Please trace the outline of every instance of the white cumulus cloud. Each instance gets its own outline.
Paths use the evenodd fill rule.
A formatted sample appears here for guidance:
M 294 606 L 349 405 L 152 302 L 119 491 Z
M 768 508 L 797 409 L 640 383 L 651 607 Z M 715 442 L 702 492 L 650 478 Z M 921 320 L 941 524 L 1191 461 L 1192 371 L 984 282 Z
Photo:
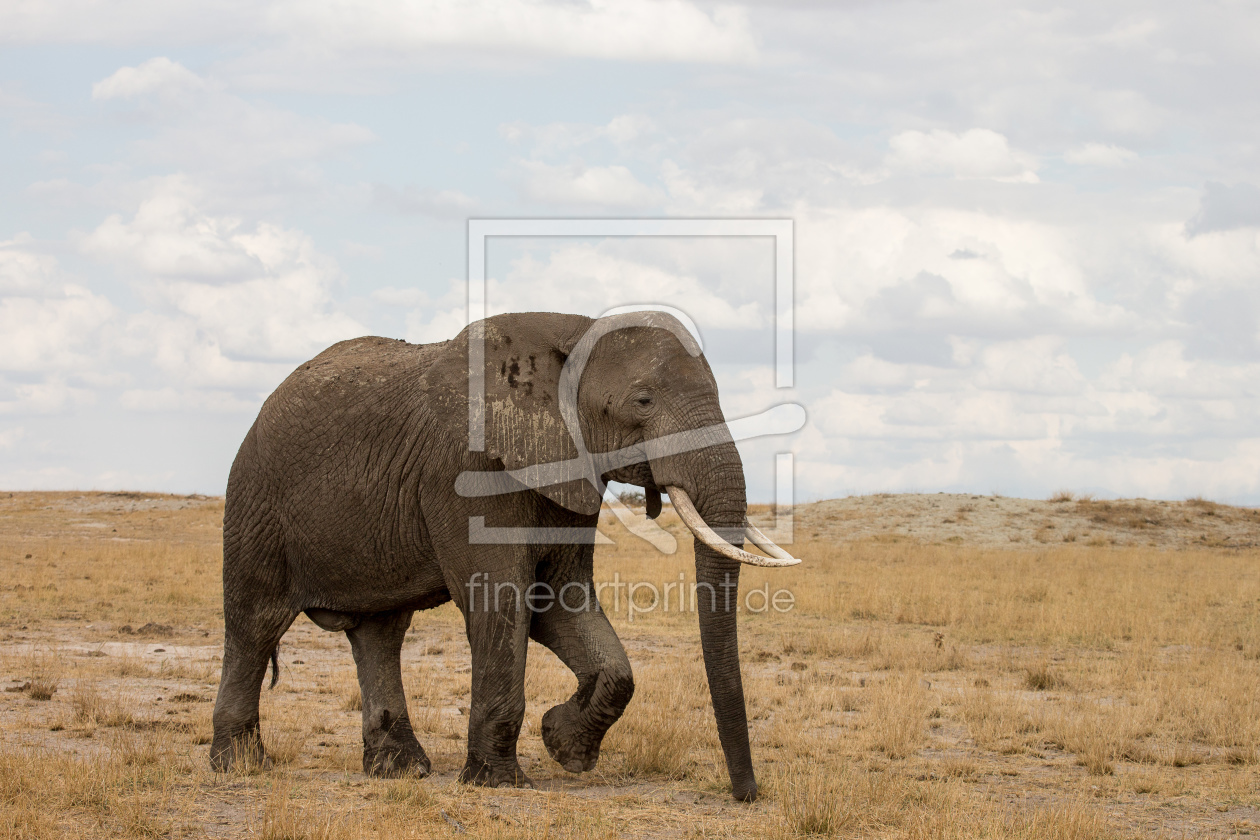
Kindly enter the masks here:
M 92 85 L 92 98 L 97 100 L 128 99 L 150 95 L 168 99 L 205 90 L 207 86 L 203 79 L 180 64 L 165 57 L 156 57 L 134 67 L 123 67 L 108 77 Z
M 1063 340 L 1050 336 L 1042 336 L 1027 340 L 995 343 L 985 348 L 980 357 L 981 369 L 974 380 L 983 389 L 1028 393 L 1072 395 L 1081 392 L 1085 382 L 1074 359 L 1062 349 Z
M 93 98 L 108 103 L 112 113 L 126 113 L 126 120 L 150 126 L 152 130 L 132 144 L 133 157 L 146 163 L 160 162 L 176 165 L 184 172 L 203 173 L 202 184 L 233 181 L 237 190 L 256 191 L 282 176 L 297 185 L 309 182 L 314 174 L 301 168 L 306 162 L 326 158 L 374 141 L 377 135 L 358 124 L 334 122 L 232 94 L 217 84 L 162 56 L 133 67 L 123 67 L 93 85 Z
M 743 62 L 756 58 L 757 48 L 745 13 L 737 7 L 720 6 L 710 13 L 685 0 L 635 0 L 628 2 L 601 0 L 579 3 L 514 0 L 432 0 L 417 2 L 391 2 L 351 6 L 337 0 L 276 3 L 275 8 L 292 37 L 338 49 L 365 49 L 404 50 L 435 46 L 508 49 L 526 52 L 627 60 L 658 60 L 692 62 Z
M 610 252 L 597 246 L 578 245 L 557 248 L 543 261 L 528 254 L 514 261 L 504 277 L 489 279 L 487 298 L 492 313 L 538 309 L 540 301 L 562 302 L 565 309 L 597 317 L 616 305 L 659 303 L 674 306 L 687 313 L 703 327 L 739 329 L 762 327 L 766 322 L 766 313 L 757 301 L 740 302 L 734 294 L 723 294 L 707 285 L 697 276 Z
M 102 327 L 114 317 L 116 310 L 109 300 L 80 286 L 68 284 L 61 291 L 37 296 L 15 296 L 0 298 L 0 370 L 35 372 L 70 370 L 94 366 L 102 336 Z
M 171 387 L 154 389 L 128 389 L 121 394 L 118 401 L 121 406 L 129 410 L 147 412 L 182 412 L 187 411 L 221 413 L 249 413 L 257 411 L 262 401 L 261 395 L 258 399 L 243 399 L 233 392 L 213 389 L 178 389 Z
M 1101 301 L 1089 282 L 1087 255 L 1071 232 L 1055 225 L 944 207 L 897 210 L 886 206 L 848 210 L 803 209 L 798 218 L 798 327 L 809 330 L 847 329 L 860 332 L 897 326 L 906 331 L 930 329 L 958 334 L 996 335 L 1029 328 L 1092 331 L 1133 325 L 1137 317 L 1117 304 Z
M 265 223 L 252 225 L 204 212 L 198 205 L 198 191 L 178 176 L 157 181 L 130 221 L 113 215 L 81 240 L 81 248 L 90 255 L 115 264 L 132 275 L 135 287 L 158 311 L 136 316 L 149 319 L 163 317 L 195 325 L 195 329 L 178 327 L 154 333 L 152 323 L 132 332 L 133 341 L 161 342 L 166 353 L 172 341 L 205 345 L 207 341 L 222 354 L 242 360 L 297 361 L 339 340 L 364 333 L 362 325 L 335 307 L 331 291 L 342 279 L 335 260 L 321 253 L 305 233 Z M 190 345 L 176 355 L 192 363 L 196 357 Z
M 29 234 L 22 234 L 9 241 L 0 241 L 0 293 L 5 295 L 27 293 L 51 287 L 58 275 L 58 265 L 56 259 L 50 255 L 37 253 L 32 249 L 33 241 Z
M 20 384 L 13 388 L 13 399 L 0 399 L 0 414 L 38 415 L 43 414 L 59 414 L 75 408 L 93 405 L 96 401 L 96 394 L 94 390 L 70 385 L 61 376 L 55 375 L 39 382 Z
M 567 165 L 552 165 L 532 160 L 519 163 L 522 174 L 522 190 L 529 199 L 548 204 L 620 207 L 641 207 L 659 204 L 664 197 L 660 191 L 639 181 L 631 171 L 623 165 L 589 166 L 579 163 Z
M 706 8 L 686 0 L 592 0 L 580 3 L 550 0 L 398 0 L 352 4 L 339 0 L 265 0 L 259 3 L 129 0 L 106 4 L 70 0 L 0 4 L 0 42 L 35 44 L 95 43 L 130 45 L 162 43 L 195 44 L 231 39 L 250 44 L 260 54 L 246 55 L 246 65 L 256 73 L 292 73 L 303 68 L 281 66 L 282 59 L 328 62 L 329 58 L 361 55 L 379 63 L 387 55 L 396 63 L 423 61 L 428 50 L 439 48 L 594 58 L 607 60 L 740 63 L 755 61 L 760 53 L 746 11 L 732 4 Z
M 886 163 L 895 169 L 947 173 L 959 178 L 989 179 L 1016 183 L 1038 183 L 1037 162 L 1033 156 L 1012 149 L 1006 137 L 998 132 L 987 129 L 975 128 L 958 134 L 938 128 L 928 132 L 909 130 L 894 135 L 889 141 L 890 153 Z
M 1075 165 L 1105 167 L 1117 167 L 1126 165 L 1138 159 L 1137 153 L 1129 149 L 1112 144 L 1091 142 L 1070 150 L 1064 154 L 1064 160 L 1068 163 Z

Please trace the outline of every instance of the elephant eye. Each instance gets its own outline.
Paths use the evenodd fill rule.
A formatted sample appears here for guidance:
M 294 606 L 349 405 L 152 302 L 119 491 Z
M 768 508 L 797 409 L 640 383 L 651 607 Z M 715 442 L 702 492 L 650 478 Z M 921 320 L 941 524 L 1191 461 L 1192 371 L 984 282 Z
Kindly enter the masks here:
M 654 400 L 655 395 L 650 388 L 641 386 L 636 388 L 631 394 L 629 402 L 626 404 L 628 408 L 641 417 L 653 410 Z

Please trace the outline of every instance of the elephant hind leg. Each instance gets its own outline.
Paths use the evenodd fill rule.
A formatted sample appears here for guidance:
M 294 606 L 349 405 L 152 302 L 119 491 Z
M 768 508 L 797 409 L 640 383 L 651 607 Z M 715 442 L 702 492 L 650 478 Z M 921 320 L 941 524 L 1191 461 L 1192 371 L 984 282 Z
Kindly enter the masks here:
M 346 631 L 356 663 L 363 705 L 364 772 L 373 776 L 428 775 L 431 768 L 430 761 L 415 736 L 410 722 L 401 676 L 400 652 L 404 637 L 414 614 L 410 609 L 363 617 Z
M 280 639 L 296 617 L 296 613 L 279 606 L 268 609 L 229 609 L 225 611 L 226 624 L 222 672 L 213 717 L 214 734 L 210 754 L 212 769 L 225 772 L 234 766 L 270 768 L 270 762 L 263 750 L 259 720 L 259 696 L 268 665 L 272 663 Z

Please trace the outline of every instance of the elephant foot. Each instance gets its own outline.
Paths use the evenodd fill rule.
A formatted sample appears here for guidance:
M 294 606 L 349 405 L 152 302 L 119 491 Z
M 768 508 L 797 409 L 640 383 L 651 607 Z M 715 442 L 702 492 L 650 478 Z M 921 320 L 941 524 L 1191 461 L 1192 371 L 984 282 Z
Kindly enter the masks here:
M 273 766 L 271 759 L 266 755 L 258 731 L 254 730 L 233 736 L 216 736 L 211 744 L 210 761 L 212 769 L 217 772 L 228 772 L 233 770 L 248 773 L 271 770 Z
M 513 758 L 510 767 L 495 767 L 481 759 L 470 754 L 459 776 L 459 782 L 487 787 L 502 788 L 510 787 L 521 788 L 534 788 L 534 784 Z
M 588 771 L 595 767 L 599 758 L 600 746 L 599 740 L 579 731 L 576 725 L 577 714 L 569 703 L 565 703 L 554 707 L 544 714 L 542 721 L 542 740 L 552 758 L 568 772 L 577 773 Z
M 383 778 L 395 778 L 407 776 L 417 778 L 427 777 L 431 771 L 431 763 L 420 744 L 413 738 L 410 743 L 390 743 L 376 749 L 364 749 L 363 766 L 366 775 Z

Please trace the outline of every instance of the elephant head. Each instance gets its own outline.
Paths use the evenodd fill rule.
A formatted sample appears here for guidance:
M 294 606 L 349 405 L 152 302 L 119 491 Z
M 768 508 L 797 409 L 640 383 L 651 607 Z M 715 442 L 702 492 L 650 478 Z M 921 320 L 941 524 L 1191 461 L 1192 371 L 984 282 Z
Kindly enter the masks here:
M 462 495 L 491 495 L 530 487 L 567 509 L 589 515 L 598 511 L 605 480 L 617 480 L 645 487 L 652 515 L 659 511 L 661 490 L 668 492 L 676 510 L 695 536 L 696 600 L 704 660 L 719 733 L 736 798 L 749 801 L 756 796 L 740 670 L 736 621 L 740 564 L 789 565 L 798 562 L 747 524 L 745 484 L 740 456 L 725 424 L 714 376 L 697 343 L 677 319 L 663 313 L 642 311 L 594 320 L 572 315 L 533 313 L 496 316 L 474 324 L 454 340 L 454 352 L 427 376 L 427 386 L 441 403 L 452 434 L 462 441 L 482 435 L 485 453 L 502 461 L 502 472 L 464 472 L 455 486 Z M 472 377 L 483 376 L 485 400 L 468 399 L 470 334 L 472 340 Z M 745 534 L 771 556 L 766 558 L 742 550 Z M 485 337 L 479 365 L 477 335 Z

